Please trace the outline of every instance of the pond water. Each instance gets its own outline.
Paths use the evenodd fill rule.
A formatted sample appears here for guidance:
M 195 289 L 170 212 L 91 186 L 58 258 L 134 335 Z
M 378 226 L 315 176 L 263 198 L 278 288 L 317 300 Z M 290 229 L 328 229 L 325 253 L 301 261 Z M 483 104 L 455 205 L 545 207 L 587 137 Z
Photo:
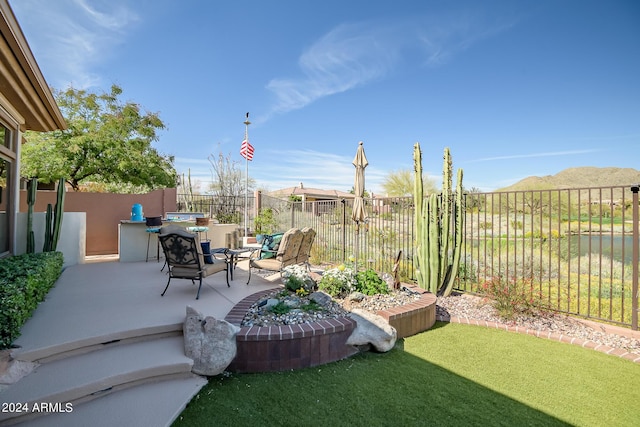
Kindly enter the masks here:
M 632 260 L 633 244 L 632 236 L 628 235 L 620 235 L 602 234 L 593 233 L 591 236 L 587 235 L 574 235 L 570 236 L 569 241 L 572 255 L 577 256 L 579 251 L 580 256 L 586 255 L 590 253 L 595 255 L 602 254 L 603 257 L 612 258 L 617 261 L 623 262 L 626 264 L 630 264 Z

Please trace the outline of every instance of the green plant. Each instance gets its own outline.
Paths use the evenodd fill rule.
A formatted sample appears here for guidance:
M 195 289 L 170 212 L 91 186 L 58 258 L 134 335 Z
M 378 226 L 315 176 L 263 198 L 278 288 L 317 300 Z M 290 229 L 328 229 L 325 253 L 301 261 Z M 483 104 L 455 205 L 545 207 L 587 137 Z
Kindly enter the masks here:
M 311 278 L 306 268 L 299 265 L 291 265 L 284 268 L 282 272 L 283 281 L 286 289 L 290 291 L 295 292 L 299 295 L 304 296 L 313 290 L 316 286 L 315 282 Z
M 63 262 L 63 255 L 59 251 L 34 254 L 25 254 L 4 259 L 0 259 L 0 348 L 8 348 L 20 334 L 20 329 L 46 295 L 61 274 Z
M 480 290 L 488 301 L 494 308 L 499 316 L 506 320 L 511 320 L 520 316 L 530 316 L 535 315 L 544 309 L 544 302 L 542 294 L 536 290 L 532 280 L 520 278 L 512 278 L 507 280 L 500 276 L 489 279 L 480 285 Z
M 285 302 L 281 301 L 278 302 L 278 303 L 274 305 L 269 308 L 269 311 L 275 314 L 279 315 L 288 313 L 292 309 Z
M 414 258 L 417 280 L 420 287 L 440 296 L 446 296 L 450 294 L 457 275 L 462 245 L 464 218 L 465 211 L 462 184 L 462 170 L 458 169 L 456 190 L 454 195 L 452 188 L 452 163 L 449 149 L 445 147 L 444 154 L 442 194 L 433 193 L 425 198 L 423 192 L 422 162 L 420 146 L 417 142 L 414 147 L 415 188 L 414 192 L 416 243 L 416 250 Z
M 55 207 L 55 211 L 53 211 L 52 205 L 48 203 L 45 224 L 45 237 L 44 241 L 43 252 L 47 252 L 56 251 L 60 235 L 63 214 L 64 210 L 65 188 L 65 178 L 60 178 L 58 183 L 57 196 Z
M 323 274 L 321 279 L 318 283 L 318 288 L 321 290 L 334 297 L 347 295 L 355 290 L 357 286 L 357 280 L 353 269 L 342 264 L 340 266 L 326 270 Z
M 27 244 L 26 253 L 35 253 L 35 239 L 33 229 L 33 209 L 35 204 L 37 192 L 37 178 L 32 178 L 28 184 L 27 197 L 28 210 L 27 215 Z
M 366 295 L 385 294 L 389 293 L 388 285 L 381 279 L 375 271 L 371 269 L 366 269 L 368 270 L 358 272 L 356 276 L 357 280 L 356 290 Z
M 263 208 L 254 219 L 254 228 L 256 234 L 272 234 L 275 230 L 278 225 L 276 218 L 274 217 L 274 213 L 272 208 Z
M 303 311 L 310 312 L 317 311 L 321 311 L 324 309 L 314 300 L 310 300 L 308 303 L 300 307 Z

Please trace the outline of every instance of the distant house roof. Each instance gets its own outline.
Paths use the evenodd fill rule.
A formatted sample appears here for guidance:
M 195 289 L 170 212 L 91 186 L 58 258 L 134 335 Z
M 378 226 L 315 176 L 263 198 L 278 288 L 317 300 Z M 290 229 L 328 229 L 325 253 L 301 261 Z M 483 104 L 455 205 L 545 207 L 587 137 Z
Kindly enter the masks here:
M 273 191 L 267 194 L 273 197 L 280 197 L 282 198 L 291 196 L 291 195 L 303 197 L 306 199 L 322 200 L 343 199 L 341 198 L 350 199 L 355 197 L 353 194 L 337 190 L 327 190 L 305 187 L 301 182 L 300 185 Z
M 20 124 L 21 130 L 48 131 L 67 128 L 66 123 L 42 74 L 23 33 L 7 0 L 0 0 L 0 65 L 0 92 L 7 100 L 13 110 L 13 115 L 21 118 Z

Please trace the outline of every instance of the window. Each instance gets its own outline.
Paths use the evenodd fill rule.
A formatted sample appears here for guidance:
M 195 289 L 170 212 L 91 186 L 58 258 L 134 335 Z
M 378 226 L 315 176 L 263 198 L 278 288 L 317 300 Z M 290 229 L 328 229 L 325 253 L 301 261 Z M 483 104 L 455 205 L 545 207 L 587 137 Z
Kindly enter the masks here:
M 10 227 L 13 217 L 12 194 L 13 190 L 12 185 L 13 170 L 12 169 L 15 163 L 15 153 L 11 151 L 13 132 L 0 122 L 0 139 L 3 143 L 0 147 L 0 257 L 8 255 L 10 250 L 10 240 L 11 236 Z

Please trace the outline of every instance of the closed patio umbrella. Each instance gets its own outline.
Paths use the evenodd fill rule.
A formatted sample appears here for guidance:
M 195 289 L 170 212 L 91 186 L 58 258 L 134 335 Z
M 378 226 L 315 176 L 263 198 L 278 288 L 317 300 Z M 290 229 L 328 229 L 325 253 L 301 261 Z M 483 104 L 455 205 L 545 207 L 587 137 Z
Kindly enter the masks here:
M 357 265 L 359 246 L 359 231 L 361 223 L 365 223 L 367 218 L 364 203 L 365 178 L 364 171 L 368 164 L 364 150 L 362 141 L 360 141 L 355 157 L 352 163 L 355 167 L 354 193 L 355 197 L 353 205 L 352 219 L 356 224 L 356 249 L 355 258 L 356 268 L 357 270 Z

